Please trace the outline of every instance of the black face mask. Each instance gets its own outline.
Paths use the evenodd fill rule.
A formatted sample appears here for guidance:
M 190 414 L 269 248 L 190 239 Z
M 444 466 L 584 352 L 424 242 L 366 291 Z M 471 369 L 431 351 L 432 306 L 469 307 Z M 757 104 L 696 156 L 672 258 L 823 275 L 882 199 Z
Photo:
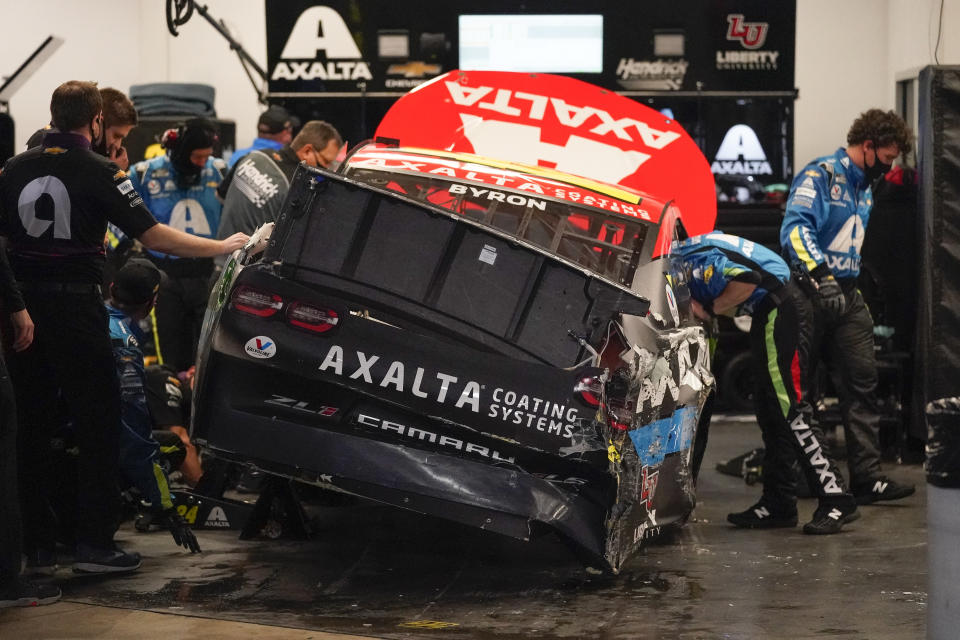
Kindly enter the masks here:
M 203 119 L 192 119 L 178 129 L 176 141 L 170 152 L 170 157 L 174 172 L 174 177 L 179 187 L 186 188 L 199 184 L 204 167 L 195 165 L 190 159 L 191 153 L 197 149 L 210 148 L 217 142 L 217 135 L 213 124 Z
M 106 157 L 109 157 L 106 141 L 105 135 L 101 135 L 99 139 L 94 140 L 91 145 L 91 149 L 96 153 Z
M 179 187 L 184 188 L 199 184 L 200 179 L 203 168 L 196 165 L 190 161 L 189 155 L 181 153 L 174 153 L 171 157 L 171 163 L 174 169 L 174 178 Z
M 94 136 L 94 130 L 92 124 L 90 128 L 91 136 L 91 148 L 94 152 L 104 156 L 108 156 L 106 141 L 105 128 L 103 119 L 101 117 L 100 124 L 100 136 L 98 137 Z
M 864 169 L 867 184 L 874 188 L 879 182 L 892 168 L 892 164 L 885 164 L 880 161 L 878 151 L 876 146 L 874 146 L 875 163 L 871 166 L 866 166 L 866 159 L 864 159 L 865 168 Z

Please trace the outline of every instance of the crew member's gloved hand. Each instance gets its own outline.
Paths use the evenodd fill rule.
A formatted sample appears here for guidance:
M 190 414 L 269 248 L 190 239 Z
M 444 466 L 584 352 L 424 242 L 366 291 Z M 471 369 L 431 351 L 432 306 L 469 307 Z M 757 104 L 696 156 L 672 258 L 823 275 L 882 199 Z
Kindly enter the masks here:
M 819 303 L 822 309 L 834 317 L 838 317 L 844 312 L 846 304 L 842 289 L 833 276 L 834 275 L 828 275 L 819 279 L 817 295 L 819 299 Z
M 201 552 L 199 544 L 192 530 L 182 516 L 176 513 L 175 509 L 170 509 L 163 512 L 161 521 L 169 530 L 176 544 L 183 547 L 193 553 L 197 553 Z

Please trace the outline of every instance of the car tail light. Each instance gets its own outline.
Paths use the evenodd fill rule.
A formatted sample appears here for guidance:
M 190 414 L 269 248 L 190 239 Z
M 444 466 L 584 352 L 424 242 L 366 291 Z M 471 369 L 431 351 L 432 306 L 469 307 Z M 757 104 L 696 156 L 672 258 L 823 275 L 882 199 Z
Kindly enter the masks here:
M 239 286 L 232 295 L 232 303 L 237 310 L 260 317 L 270 317 L 277 313 L 283 306 L 283 299 L 278 295 L 260 290 L 247 286 Z
M 583 402 L 592 407 L 599 407 L 602 401 L 603 385 L 602 381 L 597 377 L 584 377 L 575 386 L 574 391 Z
M 331 330 L 338 324 L 339 320 L 338 314 L 335 311 L 314 306 L 300 302 L 293 302 L 288 306 L 287 313 L 287 319 L 292 325 L 318 333 L 322 333 Z

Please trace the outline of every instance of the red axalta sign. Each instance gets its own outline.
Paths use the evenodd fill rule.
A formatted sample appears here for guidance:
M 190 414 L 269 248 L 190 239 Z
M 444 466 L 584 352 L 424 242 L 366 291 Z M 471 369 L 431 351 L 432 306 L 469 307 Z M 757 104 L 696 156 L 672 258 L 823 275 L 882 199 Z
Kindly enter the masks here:
M 655 223 L 659 221 L 663 204 L 622 189 L 588 180 L 576 180 L 578 184 L 550 178 L 556 170 L 531 169 L 545 175 L 537 175 L 508 168 L 509 163 L 490 160 L 491 165 L 483 164 L 487 160 L 482 158 L 468 159 L 455 153 L 435 152 L 412 153 L 408 150 L 394 150 L 373 147 L 362 149 L 350 157 L 350 167 L 390 171 L 424 173 L 449 181 L 451 194 L 465 195 L 477 200 L 494 199 L 510 202 L 517 198 L 536 199 L 540 196 L 586 206 Z M 575 179 L 575 176 L 557 176 Z
M 401 146 L 461 152 L 548 168 L 647 193 L 661 201 L 674 201 L 683 212 L 683 219 L 689 233 L 696 234 L 712 230 L 716 215 L 715 183 L 708 162 L 692 139 L 678 123 L 645 106 L 594 85 L 563 76 L 504 72 L 452 71 L 418 87 L 397 101 L 381 122 L 375 136 L 397 140 Z

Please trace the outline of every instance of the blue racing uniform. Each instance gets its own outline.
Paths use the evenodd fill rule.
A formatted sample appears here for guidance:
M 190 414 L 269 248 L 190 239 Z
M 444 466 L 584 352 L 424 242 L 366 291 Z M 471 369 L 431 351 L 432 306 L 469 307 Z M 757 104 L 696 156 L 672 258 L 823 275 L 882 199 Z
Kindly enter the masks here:
M 157 354 L 161 364 L 168 364 L 179 371 L 188 369 L 193 363 L 209 293 L 209 282 L 213 269 L 213 260 L 209 258 L 182 258 L 148 250 L 147 255 L 168 277 L 161 285 L 155 316 Z M 197 184 L 183 189 L 178 183 L 176 169 L 168 155 L 137 163 L 130 171 L 130 177 L 136 190 L 141 194 L 146 205 L 158 220 L 178 230 L 200 237 L 216 239 L 223 206 L 215 193 L 223 178 L 224 164 L 220 158 L 209 158 L 202 170 Z
M 842 313 L 833 313 L 823 308 L 821 298 L 809 287 L 804 288 L 817 309 L 810 364 L 811 376 L 818 366 L 821 354 L 834 372 L 842 411 L 852 488 L 859 494 L 870 493 L 866 488 L 881 480 L 879 433 L 880 416 L 875 394 L 878 379 L 875 362 L 872 317 L 856 284 L 861 262 L 860 252 L 873 203 L 873 195 L 864 170 L 857 166 L 841 147 L 832 155 L 819 158 L 807 165 L 794 180 L 788 200 L 780 235 L 784 255 L 791 264 L 822 286 L 832 275 L 842 290 L 844 300 Z
M 759 302 L 764 299 L 769 291 L 778 290 L 790 279 L 789 268 L 777 254 L 763 246 L 742 238 L 716 231 L 693 237 L 678 244 L 675 249 L 692 272 L 689 285 L 693 298 L 709 305 L 720 295 L 731 281 L 742 281 L 757 285 L 751 296 L 737 307 L 735 315 L 752 315 Z
M 237 149 L 231 156 L 227 165 L 228 169 L 233 167 L 241 158 L 253 151 L 266 150 L 278 150 L 283 148 L 284 144 L 280 142 L 266 138 L 259 137 L 254 139 L 253 143 L 248 147 Z
M 152 423 L 147 403 L 146 384 L 143 355 L 139 345 L 142 334 L 127 315 L 107 304 L 110 333 L 114 357 L 121 388 L 121 416 L 120 469 L 125 478 L 137 488 L 145 500 L 158 510 L 167 510 L 173 507 L 167 476 L 159 463 L 160 446 L 152 437 Z
M 128 172 L 134 187 L 143 199 L 146 206 L 158 221 L 181 231 L 205 238 L 216 238 L 220 220 L 222 204 L 215 194 L 225 172 L 225 165 L 222 159 L 212 157 L 208 159 L 202 171 L 199 183 L 183 189 L 177 183 L 174 170 L 168 155 L 164 155 L 137 163 Z M 149 254 L 157 258 L 175 260 L 176 256 L 148 250 Z
M 832 155 L 819 158 L 810 163 L 794 178 L 780 233 L 780 240 L 784 254 L 790 264 L 799 266 L 817 280 L 831 272 L 837 280 L 857 278 L 861 261 L 860 251 L 873 202 L 872 191 L 863 170 L 853 163 L 844 149 L 840 148 Z

